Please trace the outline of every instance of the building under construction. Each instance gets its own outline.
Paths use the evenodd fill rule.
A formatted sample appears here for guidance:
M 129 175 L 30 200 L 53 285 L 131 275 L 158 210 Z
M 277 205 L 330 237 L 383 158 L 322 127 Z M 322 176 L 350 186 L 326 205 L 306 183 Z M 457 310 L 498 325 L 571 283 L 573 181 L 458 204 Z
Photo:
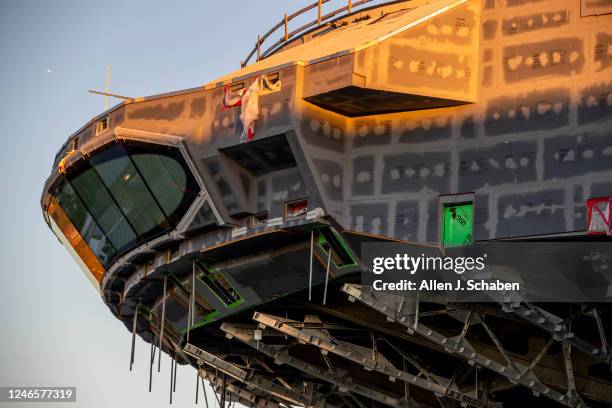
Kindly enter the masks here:
M 238 70 L 199 87 L 150 97 L 130 98 L 99 115 L 72 134 L 57 154 L 41 200 L 45 220 L 98 290 L 107 307 L 130 331 L 152 345 L 150 369 L 157 372 L 162 350 L 175 362 L 162 361 L 162 369 L 175 371 L 176 364 L 189 364 L 214 386 L 220 403 L 231 401 L 249 406 L 420 407 L 503 407 L 526 406 L 612 407 L 612 308 L 606 303 L 458 303 L 426 301 L 371 290 L 361 284 L 363 242 L 398 242 L 439 246 L 499 241 L 609 242 L 610 200 L 612 193 L 612 2 L 604 0 L 496 0 L 322 1 L 283 17 L 268 33 L 256 36 Z M 462 229 L 449 234 L 456 212 L 463 214 Z

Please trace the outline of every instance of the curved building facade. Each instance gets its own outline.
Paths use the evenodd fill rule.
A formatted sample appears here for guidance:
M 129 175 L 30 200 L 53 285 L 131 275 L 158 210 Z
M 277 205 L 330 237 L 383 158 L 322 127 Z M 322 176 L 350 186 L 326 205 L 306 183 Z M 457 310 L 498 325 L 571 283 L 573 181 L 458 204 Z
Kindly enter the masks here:
M 445 406 L 510 407 L 517 401 L 545 406 L 602 407 L 612 404 L 610 308 L 605 303 L 517 304 L 510 311 L 501 304 L 420 302 L 373 294 L 360 285 L 363 242 L 391 242 L 440 246 L 502 240 L 610 241 L 608 236 L 588 234 L 588 200 L 612 196 L 612 6 L 591 0 L 418 0 L 385 2 L 338 2 L 339 11 L 318 17 L 299 32 L 286 31 L 272 48 L 262 41 L 253 52 L 258 60 L 201 87 L 125 101 L 96 117 L 68 138 L 57 154 L 41 200 L 44 218 L 90 279 L 113 314 L 134 333 L 183 364 L 190 364 L 225 397 L 249 406 L 310 405 L 355 406 Z M 243 107 L 227 105 L 228 96 L 243 96 L 257 84 L 257 117 L 249 134 Z M 459 218 L 462 228 L 449 228 Z

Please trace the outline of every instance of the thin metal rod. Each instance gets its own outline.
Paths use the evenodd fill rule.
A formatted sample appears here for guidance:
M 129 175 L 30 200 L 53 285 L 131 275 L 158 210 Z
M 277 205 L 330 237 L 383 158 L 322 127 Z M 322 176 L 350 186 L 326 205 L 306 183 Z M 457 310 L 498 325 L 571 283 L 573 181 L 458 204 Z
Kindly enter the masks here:
M 93 90 L 88 90 L 88 92 L 94 94 L 99 95 L 103 95 L 107 97 L 109 96 L 112 97 L 125 100 L 130 100 L 134 99 L 134 98 L 116 94 L 105 92 Z
M 195 400 L 195 405 L 199 404 L 198 403 L 199 385 L 199 373 L 197 369 L 196 370 L 196 384 L 195 382 L 196 387 Z
M 284 19 L 284 40 L 287 41 L 288 39 L 288 20 L 287 15 L 285 12 Z
M 136 307 L 133 314 L 133 322 L 132 337 L 131 348 L 130 367 L 130 371 L 132 371 L 133 366 L 135 359 L 135 350 L 136 332 L 137 326 L 138 310 L 138 306 L 136 306 Z
M 261 60 L 260 59 L 261 51 L 261 37 L 258 33 L 257 44 L 257 61 Z
M 176 387 L 177 369 L 177 360 L 175 355 L 174 362 L 174 371 L 173 388 L 173 392 L 176 392 Z
M 322 0 L 318 0 L 318 6 L 317 4 L 318 12 L 317 23 L 319 26 L 321 22 L 322 10 L 321 11 L 322 4 Z
M 208 408 L 209 408 L 208 397 L 207 398 L 207 393 L 205 385 L 204 379 L 205 378 L 201 377 L 201 382 L 203 390 L 204 399 L 205 403 L 205 407 Z
M 326 271 L 326 276 L 324 290 L 323 301 L 323 305 L 325 306 L 326 305 L 327 295 L 328 284 L 330 268 L 331 259 L 331 255 L 332 249 L 330 244 L 329 249 L 327 264 Z
M 170 356 L 171 360 L 170 366 L 171 370 L 170 377 L 170 392 L 169 403 L 172 404 L 173 396 L 173 389 L 174 369 L 174 357 Z
M 352 0 L 348 0 L 348 4 L 347 9 L 348 14 L 350 14 L 352 11 Z
M 162 344 L 162 340 L 164 337 L 164 323 L 166 320 L 166 292 L 168 281 L 168 277 L 164 275 L 164 293 L 162 296 L 162 305 L 161 326 L 161 330 L 159 334 L 159 355 L 157 358 L 157 372 L 159 373 L 161 370 L 161 366 Z
M 310 257 L 309 272 L 309 301 L 312 301 L 312 290 L 313 268 L 313 264 L 314 242 L 314 230 L 312 230 L 311 233 Z
M 106 79 L 105 98 L 105 111 L 108 110 L 109 83 L 110 81 L 110 64 L 107 64 L 106 71 Z
M 155 357 L 155 349 L 156 351 L 155 344 L 155 339 L 152 339 L 151 343 L 150 360 L 149 381 L 149 392 L 153 391 L 152 390 L 152 378 L 153 368 Z

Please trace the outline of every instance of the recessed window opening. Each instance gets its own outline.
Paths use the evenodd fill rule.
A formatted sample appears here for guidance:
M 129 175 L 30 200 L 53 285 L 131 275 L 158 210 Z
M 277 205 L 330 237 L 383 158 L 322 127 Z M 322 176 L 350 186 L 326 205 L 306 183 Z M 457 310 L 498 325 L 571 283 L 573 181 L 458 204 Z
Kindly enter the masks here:
M 242 298 L 225 277 L 218 269 L 210 270 L 202 261 L 197 261 L 196 264 L 201 274 L 199 278 L 209 289 L 216 296 L 228 307 L 233 306 L 242 301 Z
M 97 135 L 109 128 L 109 117 L 107 116 L 98 121 L 96 124 L 96 129 L 95 131 L 96 135 Z
M 265 211 L 253 215 L 252 218 L 252 226 L 258 226 L 266 224 L 268 217 L 268 213 L 269 212 Z
M 303 199 L 299 200 L 286 203 L 285 210 L 285 217 L 294 217 L 302 215 L 307 213 L 308 209 L 308 203 L 307 199 Z
M 348 251 L 329 228 L 320 229 L 319 244 L 328 256 L 331 249 L 331 259 L 337 267 L 341 267 L 355 264 L 354 260 Z

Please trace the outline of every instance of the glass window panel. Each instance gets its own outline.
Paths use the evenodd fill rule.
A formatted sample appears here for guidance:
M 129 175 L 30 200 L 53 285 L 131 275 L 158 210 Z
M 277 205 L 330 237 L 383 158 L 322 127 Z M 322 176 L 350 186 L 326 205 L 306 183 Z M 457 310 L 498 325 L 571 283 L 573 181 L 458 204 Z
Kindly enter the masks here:
M 181 203 L 186 192 L 187 176 L 181 165 L 173 159 L 164 155 L 143 153 L 141 154 L 133 154 L 132 158 L 145 180 L 166 214 L 169 216 L 175 212 Z
M 108 188 L 123 212 L 128 219 L 138 235 L 144 235 L 155 230 L 170 228 L 170 225 L 147 188 L 142 179 L 121 145 L 117 145 L 95 156 L 90 160 L 104 183 Z
M 113 244 L 119 251 L 134 244 L 136 240 L 136 235 L 127 221 L 115 203 L 98 176 L 91 167 L 70 181 L 71 185 L 75 189 L 101 228 Z
M 58 237 L 64 246 L 66 246 L 70 253 L 77 261 L 87 276 L 99 290 L 99 285 L 102 281 L 104 276 L 104 268 L 96 256 L 92 251 L 68 218 L 62 208 L 59 206 L 54 197 L 51 197 L 49 205 L 47 210 L 50 217 L 51 227 Z
M 91 215 L 87 210 L 73 188 L 68 182 L 64 181 L 59 187 L 55 195 L 56 200 L 89 247 L 104 266 L 107 266 L 116 253 L 114 248 Z

